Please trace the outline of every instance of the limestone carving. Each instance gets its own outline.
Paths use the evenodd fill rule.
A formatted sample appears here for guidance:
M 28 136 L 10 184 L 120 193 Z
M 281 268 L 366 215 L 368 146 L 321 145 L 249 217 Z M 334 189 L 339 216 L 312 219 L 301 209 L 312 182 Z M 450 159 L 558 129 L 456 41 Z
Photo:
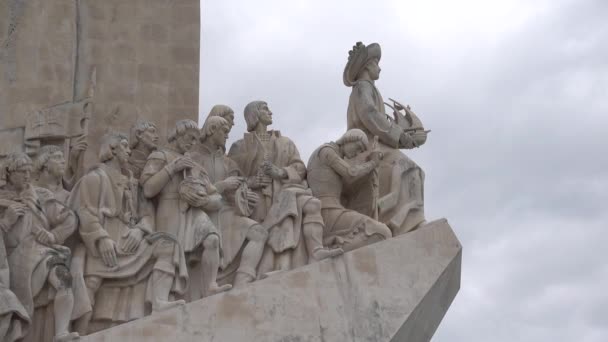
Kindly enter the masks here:
M 183 253 L 172 236 L 157 232 L 155 225 L 153 204 L 137 194 L 137 182 L 124 174 L 130 153 L 128 139 L 124 135 L 117 133 L 108 133 L 102 138 L 99 157 L 101 163 L 93 168 L 75 185 L 69 200 L 70 205 L 77 213 L 80 219 L 79 235 L 86 247 L 86 258 L 84 270 L 84 278 L 93 310 L 76 321 L 78 332 L 87 333 L 105 328 L 123 322 L 143 317 L 151 310 L 160 311 L 183 304 L 182 300 L 170 301 L 170 293 L 183 294 L 187 285 L 187 272 Z
M 367 46 L 358 42 L 349 53 L 349 57 L 343 73 L 343 80 L 345 85 L 353 88 L 349 101 L 347 115 L 347 129 L 360 129 L 365 132 L 370 140 L 375 136 L 379 137 L 379 150 L 385 155 L 378 168 L 379 197 L 374 196 L 374 186 L 369 182 L 358 183 L 350 189 L 347 206 L 370 216 L 378 209 L 379 220 L 389 226 L 395 235 L 410 231 L 425 223 L 423 190 L 424 182 L 424 173 L 420 167 L 399 150 L 418 147 L 426 141 L 428 131 L 424 131 L 421 122 L 411 109 L 394 101 L 394 119 L 387 116 L 384 109 L 385 103 L 374 82 L 379 79 L 381 69 L 379 63 L 381 56 L 380 44 L 374 43 Z M 406 111 L 404 116 L 400 111 Z
M 54 341 L 68 341 L 78 338 L 78 334 L 68 332 L 74 301 L 72 290 L 72 280 L 69 269 L 70 265 L 70 249 L 61 244 L 76 230 L 77 219 L 74 213 L 54 198 L 53 194 L 42 188 L 36 188 L 30 184 L 30 174 L 32 170 L 32 162 L 25 153 L 14 153 L 6 157 L 3 169 L 5 184 L 0 190 L 0 198 L 5 209 L 2 227 L 6 232 L 5 241 L 10 269 L 10 287 L 26 310 L 29 317 L 33 317 L 36 309 L 52 305 L 52 317 L 39 316 L 25 337 L 24 341 L 48 341 L 54 336 Z M 54 321 L 54 326 L 46 326 L 44 321 Z
M 258 195 L 249 189 L 236 163 L 224 154 L 226 139 L 231 128 L 230 123 L 220 115 L 208 117 L 201 131 L 200 143 L 192 154 L 192 158 L 206 169 L 209 176 L 223 199 L 223 207 L 218 211 L 208 213 L 220 231 L 222 242 L 223 257 L 220 276 L 228 281 L 232 282 L 235 287 L 251 282 L 257 278 L 256 270 L 262 256 L 268 235 L 267 230 L 257 222 L 248 217 L 251 212 L 250 208 L 255 208 L 259 200 Z M 226 112 L 233 112 L 230 108 L 226 107 Z
M 343 187 L 365 177 L 370 178 L 382 159 L 381 151 L 371 151 L 369 161 L 361 163 L 355 161 L 356 157 L 368 150 L 368 140 L 366 134 L 357 128 L 348 131 L 337 141 L 322 145 L 313 152 L 308 163 L 308 181 L 314 196 L 321 200 L 322 214 L 325 225 L 324 239 L 326 244 L 339 246 L 346 251 L 355 249 L 368 244 L 392 237 L 390 229 L 386 225 L 353 210 L 345 209 L 341 201 Z M 347 161 L 355 160 L 352 164 Z
M 206 172 L 189 157 L 184 155 L 191 150 L 198 141 L 199 134 L 197 124 L 190 120 L 180 120 L 169 134 L 167 147 L 154 152 L 149 156 L 140 180 L 145 196 L 156 201 L 156 223 L 159 231 L 165 232 L 175 237 L 191 261 L 199 262 L 197 268 L 193 273 L 198 275 L 195 280 L 192 276 L 188 299 L 192 300 L 230 289 L 232 285 L 226 284 L 221 286 L 217 285 L 217 274 L 220 263 L 220 236 L 216 227 L 211 221 L 204 210 L 217 210 L 221 204 L 221 198 L 206 176 Z
M 305 184 L 306 168 L 295 145 L 289 138 L 282 136 L 279 131 L 266 129 L 272 122 L 272 114 L 266 102 L 254 101 L 247 105 L 244 112 L 248 132 L 231 146 L 228 156 L 235 161 L 247 179 L 248 185 L 261 198 L 251 218 L 262 223 L 269 231 L 268 247 L 259 269 L 264 272 L 288 270 L 308 263 L 313 260 L 319 260 L 344 253 L 341 249 L 327 249 L 322 245 L 323 221 L 320 211 L 322 202 L 312 196 L 312 192 Z

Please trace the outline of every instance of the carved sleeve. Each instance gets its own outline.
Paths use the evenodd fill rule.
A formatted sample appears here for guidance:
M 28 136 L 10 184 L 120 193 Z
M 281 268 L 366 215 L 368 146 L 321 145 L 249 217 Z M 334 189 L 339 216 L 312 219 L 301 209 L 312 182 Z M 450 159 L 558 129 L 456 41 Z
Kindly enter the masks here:
M 403 130 L 396 124 L 388 120 L 384 112 L 385 111 L 378 111 L 374 97 L 374 89 L 373 85 L 367 82 L 358 82 L 355 86 L 356 95 L 353 100 L 354 100 L 355 108 L 358 118 L 368 131 L 373 135 L 378 136 L 380 141 L 392 147 L 398 148 L 399 143 L 399 139 Z
M 50 200 L 45 204 L 46 212 L 52 227 L 51 232 L 55 237 L 57 244 L 63 244 L 67 238 L 71 236 L 76 231 L 78 223 L 77 217 L 73 211 L 63 205 L 63 204 L 56 200 Z
M 305 179 L 306 175 L 306 167 L 300 157 L 298 149 L 292 141 L 288 139 L 284 139 L 287 141 L 287 151 L 288 159 L 287 166 L 283 167 L 286 172 L 288 177 L 286 181 L 290 183 L 296 182 L 297 183 L 301 182 Z
M 162 190 L 172 177 L 169 172 L 165 167 L 168 163 L 164 154 L 164 153 L 158 151 L 152 153 L 148 158 L 141 175 L 140 182 L 142 186 L 144 194 L 146 198 L 152 198 L 162 191 Z
M 364 163 L 351 165 L 339 156 L 332 148 L 327 147 L 320 149 L 319 154 L 321 160 L 331 167 L 335 172 L 339 174 L 346 183 L 352 183 L 362 177 L 367 175 L 374 170 L 377 165 L 372 160 Z

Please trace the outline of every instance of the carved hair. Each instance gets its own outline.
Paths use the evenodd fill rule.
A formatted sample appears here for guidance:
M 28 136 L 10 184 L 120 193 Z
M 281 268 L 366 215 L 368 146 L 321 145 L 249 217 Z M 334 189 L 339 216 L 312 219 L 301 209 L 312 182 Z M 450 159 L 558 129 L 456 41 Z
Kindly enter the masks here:
M 176 140 L 178 136 L 180 136 L 184 134 L 188 129 L 192 129 L 197 131 L 198 133 L 198 127 L 197 123 L 191 120 L 187 119 L 183 120 L 180 120 L 176 122 L 175 127 L 170 130 L 168 136 L 168 142 L 170 143 Z
M 201 134 L 200 141 L 203 142 L 209 137 L 213 135 L 219 128 L 224 128 L 229 131 L 230 127 L 228 121 L 220 116 L 212 116 L 207 118 L 203 127 L 201 130 Z
M 130 143 L 130 147 L 132 148 L 136 147 L 139 142 L 139 140 L 138 135 L 150 128 L 154 128 L 157 129 L 157 127 L 155 123 L 149 121 L 139 120 L 131 127 L 130 133 L 130 137 L 129 141 Z
M 8 155 L 3 162 L 2 170 L 5 172 L 13 172 L 19 170 L 28 169 L 32 170 L 32 161 L 26 153 L 22 152 L 13 152 Z
M 41 147 L 38 153 L 33 165 L 36 172 L 41 172 L 45 167 L 47 163 L 51 157 L 51 155 L 57 152 L 61 152 L 63 155 L 63 150 L 61 147 L 54 145 L 46 145 Z
M 114 157 L 113 149 L 119 146 L 122 140 L 128 140 L 127 135 L 117 132 L 111 132 L 103 135 L 100 148 L 99 157 L 100 162 L 104 162 L 110 160 Z
M 223 118 L 229 114 L 233 114 L 234 116 L 234 112 L 229 106 L 225 105 L 219 104 L 213 107 L 208 115 L 207 121 L 210 117 L 218 116 Z
M 342 146 L 348 143 L 355 142 L 359 142 L 363 144 L 366 149 L 368 145 L 368 140 L 367 136 L 362 130 L 358 129 L 350 129 L 339 139 L 336 142 L 336 144 Z
M 266 105 L 268 104 L 263 101 L 252 101 L 245 107 L 244 112 L 245 120 L 247 124 L 247 131 L 250 132 L 254 130 L 257 125 L 259 121 L 259 112 L 265 104 Z

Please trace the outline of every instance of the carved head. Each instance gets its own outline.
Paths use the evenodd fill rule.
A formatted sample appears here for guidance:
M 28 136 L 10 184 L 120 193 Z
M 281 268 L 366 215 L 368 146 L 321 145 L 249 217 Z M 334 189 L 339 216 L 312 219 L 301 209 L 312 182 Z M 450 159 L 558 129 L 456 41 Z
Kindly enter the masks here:
M 131 127 L 130 136 L 130 147 L 133 148 L 137 147 L 139 143 L 143 144 L 147 148 L 150 150 L 155 150 L 158 144 L 159 138 L 157 126 L 153 122 L 147 121 L 139 120 Z
M 66 162 L 62 148 L 58 146 L 54 145 L 45 145 L 40 149 L 36 158 L 34 162 L 34 171 L 38 174 L 45 172 L 48 172 L 50 175 L 58 177 L 63 176 L 66 168 Z
M 349 159 L 353 158 L 359 154 L 367 150 L 368 144 L 368 139 L 366 135 L 362 130 L 358 129 L 351 129 L 346 132 L 341 138 L 336 141 L 336 144 L 340 147 L 343 152 L 345 157 Z
M 357 42 L 353 49 L 349 51 L 348 61 L 345 67 L 343 75 L 343 81 L 345 85 L 351 87 L 366 73 L 372 80 L 378 80 L 380 72 L 379 62 L 381 58 L 381 49 L 379 44 L 373 43 L 366 46 L 362 42 Z
M 234 111 L 228 106 L 219 104 L 213 107 L 208 115 L 207 120 L 212 117 L 217 116 L 224 118 L 229 124 L 230 130 L 234 125 Z
M 259 122 L 267 126 L 272 125 L 272 116 L 273 114 L 270 110 L 267 103 L 263 101 L 253 101 L 246 106 L 244 110 L 244 114 L 247 125 L 247 130 L 250 132 L 254 130 L 257 126 Z
M 201 142 L 210 141 L 215 146 L 219 148 L 225 147 L 231 127 L 228 121 L 223 118 L 219 116 L 215 116 L 211 117 L 208 117 L 201 131 Z
M 31 172 L 33 168 L 31 159 L 24 152 L 16 152 L 8 155 L 5 159 L 2 166 L 2 171 L 5 181 L 12 186 L 18 191 L 25 189 L 30 181 Z
M 131 153 L 129 146 L 128 138 L 124 134 L 117 132 L 111 132 L 105 134 L 102 138 L 100 148 L 99 158 L 101 163 L 102 162 L 111 160 L 116 157 L 121 165 L 127 165 L 129 157 Z
M 198 126 L 196 122 L 187 119 L 177 121 L 175 126 L 169 133 L 168 138 L 168 142 L 175 145 L 175 147 L 182 154 L 189 151 L 194 147 L 198 140 L 199 136 Z

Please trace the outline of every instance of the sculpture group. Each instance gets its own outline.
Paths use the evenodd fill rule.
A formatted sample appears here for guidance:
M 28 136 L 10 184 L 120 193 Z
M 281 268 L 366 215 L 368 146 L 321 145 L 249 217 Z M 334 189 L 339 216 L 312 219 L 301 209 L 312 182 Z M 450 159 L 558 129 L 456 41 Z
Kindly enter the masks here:
M 393 100 L 393 117 L 386 116 L 384 100 L 373 82 L 379 78 L 380 45 L 357 43 L 350 52 L 344 72 L 344 84 L 352 88 L 347 114 L 348 131 L 336 141 L 322 144 L 313 152 L 307 165 L 302 161 L 294 141 L 271 129 L 273 114 L 266 102 L 254 100 L 243 109 L 248 131 L 227 150 L 226 142 L 235 120 L 234 110 L 222 104 L 212 108 L 201 129 L 191 120 L 179 120 L 169 132 L 163 145 L 153 122 L 137 121 L 128 134 L 108 132 L 101 141 L 98 163 L 85 171 L 80 160 L 87 147 L 86 136 L 76 139 L 66 160 L 62 149 L 52 145 L 43 146 L 31 157 L 24 153 L 12 153 L 2 161 L 0 189 L 0 341 L 70 341 L 84 335 L 256 281 L 419 228 L 425 224 L 423 196 L 424 172 L 399 149 L 411 149 L 424 144 L 428 133 L 411 109 Z

